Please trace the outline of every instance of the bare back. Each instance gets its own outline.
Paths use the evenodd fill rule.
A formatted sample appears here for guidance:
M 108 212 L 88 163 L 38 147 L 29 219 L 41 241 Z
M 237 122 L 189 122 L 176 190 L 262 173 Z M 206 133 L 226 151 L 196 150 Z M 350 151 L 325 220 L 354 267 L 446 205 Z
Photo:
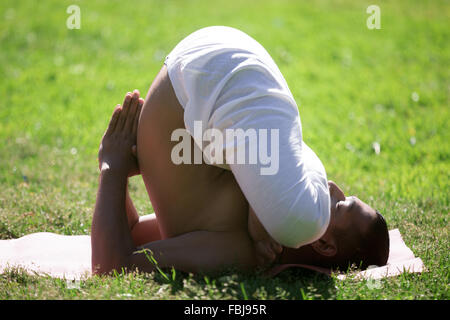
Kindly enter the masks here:
M 145 101 L 139 122 L 137 140 L 139 165 L 145 185 L 157 217 L 162 239 L 170 238 L 193 231 L 247 231 L 248 203 L 245 198 L 231 172 L 217 167 L 205 164 L 185 164 L 175 165 L 171 159 L 171 151 L 178 141 L 171 141 L 172 132 L 176 129 L 185 127 L 183 119 L 184 111 L 177 99 L 164 65 L 150 87 Z M 191 144 L 193 149 L 195 144 L 192 139 Z

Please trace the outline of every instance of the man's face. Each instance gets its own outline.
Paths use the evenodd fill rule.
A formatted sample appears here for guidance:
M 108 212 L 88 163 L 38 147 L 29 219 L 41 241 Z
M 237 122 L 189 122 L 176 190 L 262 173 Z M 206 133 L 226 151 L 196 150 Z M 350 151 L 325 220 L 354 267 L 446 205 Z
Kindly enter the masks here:
M 342 190 L 332 181 L 328 182 L 330 194 L 330 223 L 327 231 L 333 232 L 332 231 L 337 229 L 343 231 L 350 231 L 353 229 L 361 230 L 364 234 L 364 229 L 369 225 L 371 221 L 377 217 L 375 210 L 355 196 L 346 197 Z

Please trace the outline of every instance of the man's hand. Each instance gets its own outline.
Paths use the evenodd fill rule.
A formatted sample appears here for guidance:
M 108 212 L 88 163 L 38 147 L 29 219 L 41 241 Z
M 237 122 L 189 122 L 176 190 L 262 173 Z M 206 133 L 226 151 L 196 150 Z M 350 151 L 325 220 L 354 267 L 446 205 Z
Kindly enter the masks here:
M 107 129 L 102 139 L 100 146 L 98 155 L 99 163 L 99 167 L 101 171 L 107 170 L 130 177 L 139 174 L 139 168 L 136 155 L 136 150 L 137 130 L 140 113 L 144 102 L 143 98 L 139 98 L 139 93 L 136 89 L 133 93 L 127 93 L 122 106 L 118 105 L 115 109 Z
M 254 243 L 255 248 L 256 252 L 256 256 L 257 264 L 262 267 L 267 266 L 271 264 L 276 261 L 277 257 L 282 253 L 283 247 L 274 240 L 267 232 L 257 217 L 255 213 L 251 207 L 249 207 L 248 226 L 248 230 L 251 237 Z

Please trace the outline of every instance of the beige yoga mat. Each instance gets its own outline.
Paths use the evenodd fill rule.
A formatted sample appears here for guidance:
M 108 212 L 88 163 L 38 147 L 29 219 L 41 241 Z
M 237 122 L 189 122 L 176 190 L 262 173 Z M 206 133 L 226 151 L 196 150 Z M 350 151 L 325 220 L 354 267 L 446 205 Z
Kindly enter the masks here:
M 91 276 L 91 249 L 90 236 L 85 235 L 77 236 L 68 236 L 51 233 L 34 233 L 17 239 L 7 240 L 0 240 L 0 274 L 10 267 L 21 267 L 29 273 L 76 280 Z M 377 279 L 379 278 L 399 275 L 403 272 L 424 272 L 424 266 L 421 259 L 415 257 L 413 253 L 405 244 L 398 229 L 390 230 L 390 253 L 387 265 L 356 273 L 356 277 Z M 313 266 L 293 264 L 276 266 L 269 271 L 269 276 L 274 276 L 289 268 L 296 267 L 304 268 L 327 274 L 331 274 L 330 270 Z M 346 275 L 338 275 L 338 279 L 344 279 Z
M 91 272 L 91 247 L 90 236 L 86 235 L 74 236 L 68 236 L 43 232 L 30 234 L 17 239 L 7 240 L 0 240 L 0 274 L 9 267 L 21 267 L 31 274 L 48 275 L 52 277 L 71 279 L 79 279 L 90 276 Z

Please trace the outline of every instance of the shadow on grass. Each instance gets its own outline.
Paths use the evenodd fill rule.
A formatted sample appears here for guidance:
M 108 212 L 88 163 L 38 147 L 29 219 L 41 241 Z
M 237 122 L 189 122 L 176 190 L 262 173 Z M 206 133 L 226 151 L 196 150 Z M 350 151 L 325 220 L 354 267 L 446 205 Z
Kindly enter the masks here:
M 271 278 L 264 276 L 263 272 L 259 271 L 247 273 L 230 269 L 214 274 L 188 274 L 183 272 L 171 270 L 163 270 L 164 275 L 160 272 L 155 272 L 152 280 L 161 285 L 169 285 L 171 294 L 177 296 L 181 294 L 187 299 L 228 299 L 253 300 L 260 299 L 277 300 L 290 299 L 301 300 L 311 300 L 334 299 L 336 296 L 336 289 L 334 279 L 325 275 L 309 270 L 297 268 L 293 268 L 284 271 L 275 277 Z

